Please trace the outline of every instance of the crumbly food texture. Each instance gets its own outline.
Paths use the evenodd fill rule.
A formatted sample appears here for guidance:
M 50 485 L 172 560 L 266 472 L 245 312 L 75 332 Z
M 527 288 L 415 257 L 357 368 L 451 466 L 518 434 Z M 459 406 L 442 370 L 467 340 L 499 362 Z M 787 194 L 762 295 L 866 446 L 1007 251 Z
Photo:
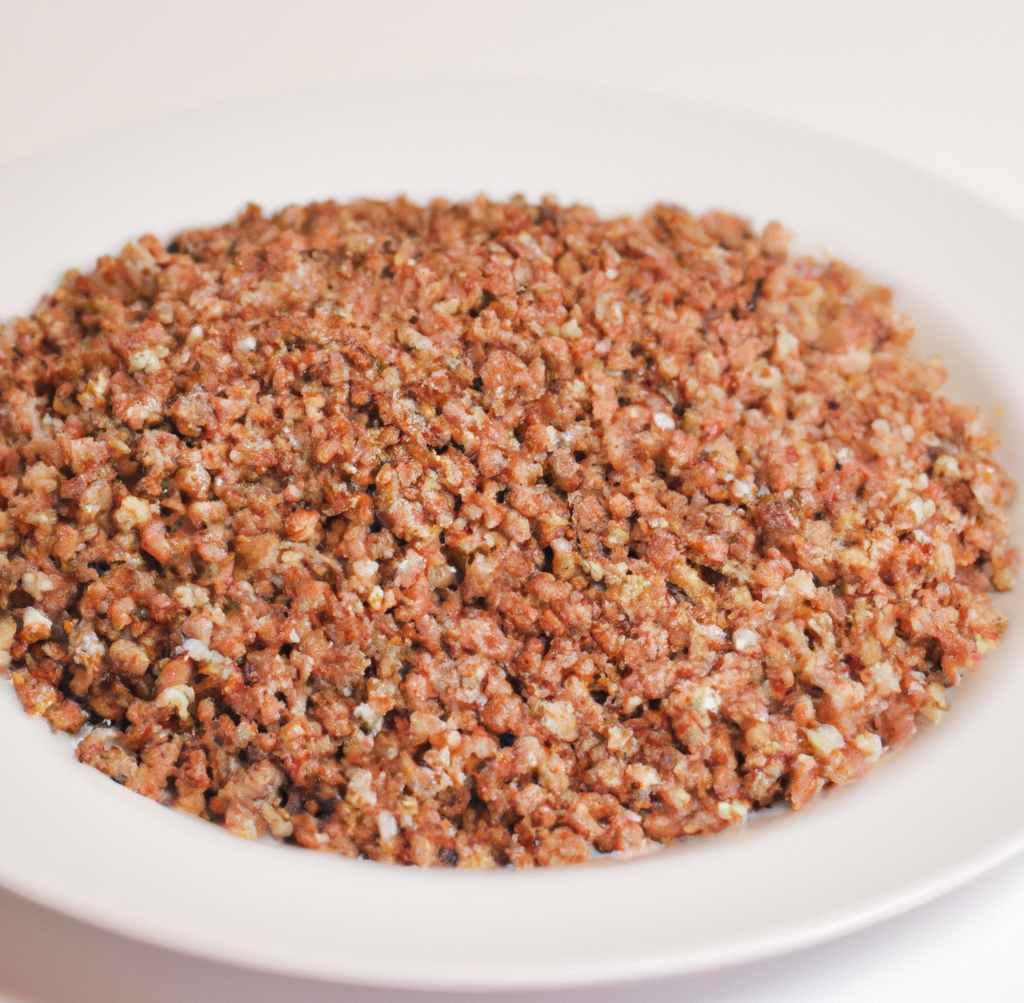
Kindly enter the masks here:
M 323 851 L 419 865 L 542 866 L 723 829 L 777 800 L 802 808 L 827 784 L 845 783 L 946 708 L 946 693 L 1000 636 L 1005 624 L 987 594 L 1013 584 L 1006 511 L 1013 492 L 978 413 L 941 397 L 942 365 L 907 353 L 913 329 L 882 289 L 841 263 L 792 257 L 778 223 L 756 233 L 742 218 L 660 205 L 638 218 L 603 219 L 586 207 L 478 200 L 460 204 L 362 201 L 291 207 L 268 217 L 252 206 L 228 225 L 184 233 L 167 247 L 146 236 L 86 274 L 71 273 L 34 313 L 2 327 L 0 369 L 0 660 L 27 711 L 80 738 L 77 756 L 133 790 L 251 837 L 270 835 Z

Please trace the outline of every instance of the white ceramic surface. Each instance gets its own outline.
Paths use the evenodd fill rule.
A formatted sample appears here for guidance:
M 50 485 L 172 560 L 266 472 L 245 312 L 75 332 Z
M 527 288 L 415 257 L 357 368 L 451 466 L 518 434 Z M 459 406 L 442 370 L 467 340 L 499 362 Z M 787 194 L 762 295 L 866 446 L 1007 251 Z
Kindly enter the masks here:
M 0 881 L 30 897 L 136 937 L 261 968 L 378 984 L 502 988 L 579 983 L 703 969 L 792 949 L 869 923 L 932 897 L 1007 857 L 1024 844 L 1024 792 L 1017 764 L 1016 708 L 1022 703 L 1020 597 L 1006 603 L 1015 623 L 1001 648 L 963 689 L 953 715 L 859 784 L 832 794 L 799 816 L 775 815 L 735 832 L 631 861 L 526 873 L 423 872 L 341 860 L 275 846 L 245 844 L 210 826 L 162 809 L 75 764 L 67 744 L 19 712 L 8 686 L 0 687 L 0 754 L 3 758 Z M 997 410 L 1008 439 L 1003 458 L 1020 477 L 1024 451 L 1008 434 L 1020 425 L 1024 366 L 1018 346 L 1020 223 L 926 175 L 856 147 L 756 119 L 630 95 L 476 83 L 296 98 L 223 110 L 77 146 L 66 155 L 1 167 L 0 316 L 28 309 L 63 266 L 83 265 L 144 229 L 166 236 L 182 226 L 220 220 L 250 198 L 272 206 L 323 195 L 546 192 L 594 203 L 603 211 L 638 210 L 657 198 L 698 207 L 723 206 L 786 221 L 809 246 L 824 246 L 889 281 L 922 330 L 920 349 L 945 355 L 959 395 Z

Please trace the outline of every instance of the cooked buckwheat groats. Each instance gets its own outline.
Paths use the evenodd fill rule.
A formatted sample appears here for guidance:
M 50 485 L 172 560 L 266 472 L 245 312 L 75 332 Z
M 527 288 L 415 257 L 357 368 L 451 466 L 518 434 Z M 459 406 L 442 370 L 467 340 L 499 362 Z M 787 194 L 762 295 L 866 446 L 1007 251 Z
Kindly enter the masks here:
M 266 834 L 307 847 L 418 865 L 546 865 L 722 829 L 779 800 L 802 808 L 827 784 L 848 782 L 946 708 L 946 692 L 999 639 L 1005 623 L 987 594 L 1013 584 L 1006 511 L 1014 491 L 979 415 L 938 395 L 942 365 L 909 355 L 912 324 L 893 310 L 890 294 L 841 263 L 790 257 L 780 224 L 757 232 L 738 217 L 659 206 L 640 218 L 602 219 L 587 207 L 478 200 L 466 203 L 358 202 L 291 207 L 269 217 L 252 207 L 229 225 L 184 233 L 167 247 L 146 236 L 86 274 L 71 273 L 32 315 L 2 327 L 0 372 L 0 658 L 26 710 L 79 737 L 78 757 L 131 789 L 254 838 Z

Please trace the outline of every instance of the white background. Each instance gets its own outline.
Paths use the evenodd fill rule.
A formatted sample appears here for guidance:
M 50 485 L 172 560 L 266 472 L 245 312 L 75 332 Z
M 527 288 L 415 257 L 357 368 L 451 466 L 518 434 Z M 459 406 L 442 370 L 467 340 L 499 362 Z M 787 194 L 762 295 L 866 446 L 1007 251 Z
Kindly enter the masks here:
M 31 3 L 0 0 L 0 161 L 72 148 L 76 139 L 223 100 L 321 87 L 372 88 L 379 78 L 508 74 L 649 90 L 764 112 L 866 143 L 943 174 L 1024 219 L 1024 5 L 976 0 L 969 3 L 807 2 L 598 3 L 543 0 L 330 3 L 307 0 L 236 3 L 188 0 L 150 6 L 142 2 Z M 1024 997 L 1024 860 L 1018 860 L 935 904 L 843 940 L 792 956 L 725 972 L 634 987 L 556 995 L 570 1001 L 757 1001 L 1016 1000 Z M 346 1001 L 350 1003 L 443 999 L 333 987 L 256 975 L 150 948 L 83 926 L 0 891 L 0 1001 L 111 1003 L 146 1000 Z

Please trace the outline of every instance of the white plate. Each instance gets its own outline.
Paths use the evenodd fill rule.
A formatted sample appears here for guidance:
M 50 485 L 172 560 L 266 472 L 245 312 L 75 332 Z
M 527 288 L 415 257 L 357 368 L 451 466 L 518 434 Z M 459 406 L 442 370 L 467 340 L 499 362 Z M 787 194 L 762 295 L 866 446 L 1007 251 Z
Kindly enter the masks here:
M 822 798 L 802 814 L 776 813 L 741 830 L 637 859 L 525 873 L 403 869 L 243 841 L 127 792 L 72 760 L 69 744 L 20 712 L 7 683 L 0 687 L 0 880 L 28 897 L 138 938 L 237 963 L 308 976 L 415 987 L 518 987 L 583 983 L 704 969 L 785 951 L 857 928 L 933 897 L 1002 860 L 1024 845 L 1024 797 L 1019 748 L 1024 690 L 1021 591 L 1007 602 L 1013 623 L 1005 643 L 966 686 L 949 718 L 860 783 Z M 66 265 L 84 265 L 145 229 L 165 237 L 184 225 L 222 221 L 250 198 L 271 206 L 318 196 L 545 193 L 595 203 L 602 211 L 639 210 L 658 198 L 697 207 L 722 206 L 788 223 L 811 246 L 824 246 L 889 281 L 922 328 L 921 350 L 940 350 L 950 363 L 959 395 L 1001 410 L 1000 426 L 1008 432 L 1022 427 L 1021 223 L 920 172 L 841 142 L 747 117 L 639 96 L 571 91 L 557 84 L 476 84 L 362 88 L 218 111 L 112 138 L 92 139 L 48 157 L 0 169 L 0 316 L 27 310 Z M 1004 457 L 1019 477 L 1024 471 L 1022 442 L 1008 441 Z

